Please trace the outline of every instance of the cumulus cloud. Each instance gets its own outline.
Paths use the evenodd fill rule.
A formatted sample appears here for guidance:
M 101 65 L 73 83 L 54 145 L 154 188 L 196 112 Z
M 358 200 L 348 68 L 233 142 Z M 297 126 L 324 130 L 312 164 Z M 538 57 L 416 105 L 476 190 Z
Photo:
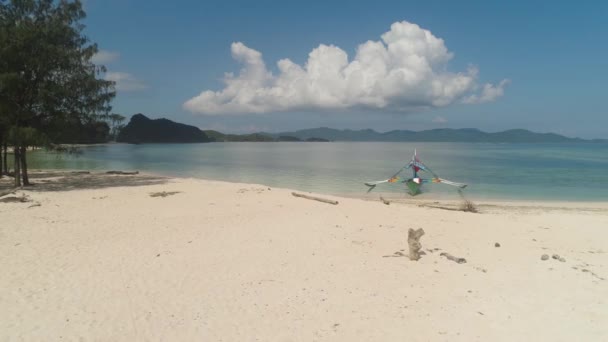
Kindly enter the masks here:
M 437 116 L 431 121 L 434 123 L 443 124 L 448 122 L 449 121 L 445 118 L 441 116 Z
M 489 83 L 484 84 L 480 94 L 473 94 L 463 99 L 463 103 L 471 104 L 475 104 L 489 102 L 493 101 L 498 98 L 503 96 L 505 87 L 510 83 L 510 80 L 506 79 L 501 81 L 498 85 L 489 84 Z
M 105 80 L 113 81 L 117 84 L 115 86 L 117 91 L 138 91 L 146 89 L 148 86 L 143 82 L 130 73 L 115 71 L 107 71 L 104 76 Z M 120 54 L 117 52 L 113 52 L 105 50 L 99 50 L 91 59 L 94 64 L 107 64 L 115 61 L 120 58 Z
M 478 95 L 477 69 L 472 67 L 460 72 L 447 71 L 447 65 L 454 55 L 446 47 L 443 40 L 415 24 L 404 21 L 391 24 L 391 30 L 381 35 L 380 41 L 368 41 L 358 46 L 355 56 L 350 61 L 346 52 L 337 46 L 321 44 L 310 52 L 306 64 L 299 65 L 286 58 L 277 61 L 278 75 L 274 75 L 267 68 L 260 52 L 250 48 L 238 41 L 231 45 L 232 57 L 243 65 L 238 75 L 227 73 L 224 78 L 225 87 L 218 91 L 206 90 L 184 103 L 184 108 L 192 112 L 210 115 L 217 114 L 232 114 L 259 113 L 300 110 L 333 110 L 356 108 L 405 113 L 446 106 L 455 103 L 475 103 L 491 101 L 503 95 L 507 80 L 501 81 L 498 85 L 486 84 Z
M 146 89 L 147 85 L 143 82 L 139 80 L 131 74 L 124 72 L 106 72 L 105 77 L 106 80 L 113 81 L 116 83 L 116 89 L 120 91 L 136 91 Z
M 100 50 L 92 57 L 91 61 L 95 64 L 105 64 L 110 63 L 116 60 L 121 56 L 118 52 L 113 52 L 105 50 Z

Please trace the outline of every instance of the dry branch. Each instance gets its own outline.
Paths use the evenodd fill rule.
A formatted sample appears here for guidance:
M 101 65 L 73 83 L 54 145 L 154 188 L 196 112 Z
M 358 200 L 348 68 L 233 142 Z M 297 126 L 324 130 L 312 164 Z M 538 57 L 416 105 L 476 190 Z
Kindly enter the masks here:
M 465 198 L 464 194 L 462 191 L 462 189 L 458 189 L 458 192 L 461 197 L 463 201 L 460 207 L 460 210 L 466 212 L 478 213 L 478 210 L 475 204 L 471 201 Z
M 15 192 L 20 189 L 18 188 L 14 188 L 12 189 L 0 192 L 0 197 L 1 197 L 11 194 L 15 193 Z
M 20 203 L 31 202 L 31 200 L 27 195 L 23 194 L 23 195 L 19 197 L 17 196 L 5 197 L 0 199 L 0 203 Z
M 326 199 L 318 197 L 312 196 L 307 195 L 294 192 L 292 192 L 292 195 L 296 197 L 299 197 L 311 200 L 313 200 L 317 201 L 334 205 L 336 205 L 340 202 L 337 201 Z
M 158 192 L 150 193 L 150 197 L 164 197 L 170 196 L 181 192 L 179 191 L 169 191 L 171 192 L 161 191 L 163 192 Z
M 136 175 L 140 173 L 137 171 L 130 172 L 126 171 L 107 171 L 106 174 L 123 175 Z
M 424 230 L 422 228 L 415 230 L 410 228 L 408 232 L 409 257 L 410 259 L 415 261 L 420 259 L 420 250 L 422 247 L 419 241 L 421 237 L 425 234 Z
M 442 256 L 443 256 L 450 260 L 460 264 L 465 263 L 467 262 L 465 258 L 456 257 L 448 253 L 444 252 L 439 255 Z

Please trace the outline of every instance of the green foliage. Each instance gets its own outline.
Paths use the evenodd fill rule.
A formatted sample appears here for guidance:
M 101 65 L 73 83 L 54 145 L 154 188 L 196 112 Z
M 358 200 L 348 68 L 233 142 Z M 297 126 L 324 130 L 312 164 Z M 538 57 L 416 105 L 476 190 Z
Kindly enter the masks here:
M 205 134 L 210 138 L 210 141 L 217 142 L 271 142 L 275 139 L 268 135 L 259 133 L 245 134 L 241 135 L 235 134 L 226 134 L 213 130 L 204 130 Z
M 110 141 L 110 128 L 107 122 L 103 121 L 94 121 L 82 122 L 78 120 L 67 122 L 63 121 L 55 123 L 61 127 L 51 126 L 49 131 L 53 134 L 51 141 L 58 144 L 83 144 L 104 143 Z
M 320 138 L 312 137 L 311 138 L 307 138 L 306 141 L 307 142 L 329 142 L 329 140 Z
M 80 0 L 0 0 L 0 138 L 13 145 L 15 153 L 15 186 L 20 185 L 20 173 L 25 185 L 29 184 L 27 175 L 26 146 L 35 145 L 50 145 L 72 124 L 91 124 L 92 135 L 96 138 L 110 131 L 106 123 L 105 128 L 95 123 L 106 117 L 111 108 L 109 103 L 115 95 L 113 82 L 103 80 L 101 75 L 106 69 L 102 66 L 97 66 L 90 60 L 99 49 L 83 34 L 84 26 L 81 22 L 85 17 Z
M 126 118 L 122 115 L 113 113 L 108 116 L 107 120 L 110 125 L 110 138 L 114 141 L 116 141 L 121 131 L 125 126 L 123 122 L 124 122 Z
M 2 0 L 0 4 L 0 108 L 4 122 L 11 126 L 26 127 L 33 127 L 46 132 L 51 121 L 69 121 L 78 118 L 103 117 L 110 111 L 109 103 L 114 96 L 113 83 L 102 79 L 100 75 L 105 71 L 104 67 L 93 64 L 90 60 L 98 50 L 82 32 L 85 26 L 79 22 L 86 17 L 80 1 L 26 0 Z
M 6 133 L 6 138 L 9 143 L 14 146 L 38 146 L 45 145 L 48 140 L 46 136 L 42 133 L 36 129 L 31 127 L 10 127 Z
M 284 135 L 280 135 L 277 139 L 277 141 L 288 142 L 298 142 L 302 141 L 298 138 L 293 136 Z

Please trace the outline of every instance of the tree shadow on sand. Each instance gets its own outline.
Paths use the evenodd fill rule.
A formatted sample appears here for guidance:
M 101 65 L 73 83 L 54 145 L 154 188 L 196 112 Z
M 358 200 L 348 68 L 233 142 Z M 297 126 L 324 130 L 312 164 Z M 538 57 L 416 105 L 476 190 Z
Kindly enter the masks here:
M 133 175 L 112 175 L 104 173 L 92 173 L 61 171 L 35 171 L 30 173 L 31 186 L 26 186 L 21 189 L 36 192 L 46 192 L 109 188 L 114 187 L 130 187 L 151 185 L 166 184 L 170 178 L 159 176 L 141 174 Z M 3 190 L 11 189 L 13 185 L 13 178 L 7 177 L 3 177 L 0 183 L 0 191 Z

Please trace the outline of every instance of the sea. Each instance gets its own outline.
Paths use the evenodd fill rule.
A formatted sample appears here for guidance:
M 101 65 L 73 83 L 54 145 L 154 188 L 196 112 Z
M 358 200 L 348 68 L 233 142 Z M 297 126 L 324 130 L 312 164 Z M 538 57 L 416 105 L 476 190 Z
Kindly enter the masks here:
M 387 179 L 408 163 L 415 149 L 420 160 L 442 178 L 468 184 L 463 193 L 470 199 L 495 200 L 608 201 L 608 143 L 529 144 L 362 142 L 226 142 L 194 144 L 107 144 L 82 147 L 79 155 L 70 155 L 36 151 L 30 154 L 29 165 L 32 169 L 103 170 L 133 170 L 162 175 L 260 184 L 268 186 L 347 196 L 365 196 L 368 189 L 363 182 Z M 437 199 L 455 199 L 460 197 L 456 188 L 443 184 L 430 183 L 423 186 L 423 193 L 416 198 Z M 408 197 L 404 183 L 380 184 L 373 193 L 386 193 L 396 197 Z M 411 177 L 411 170 L 404 170 L 403 177 Z

